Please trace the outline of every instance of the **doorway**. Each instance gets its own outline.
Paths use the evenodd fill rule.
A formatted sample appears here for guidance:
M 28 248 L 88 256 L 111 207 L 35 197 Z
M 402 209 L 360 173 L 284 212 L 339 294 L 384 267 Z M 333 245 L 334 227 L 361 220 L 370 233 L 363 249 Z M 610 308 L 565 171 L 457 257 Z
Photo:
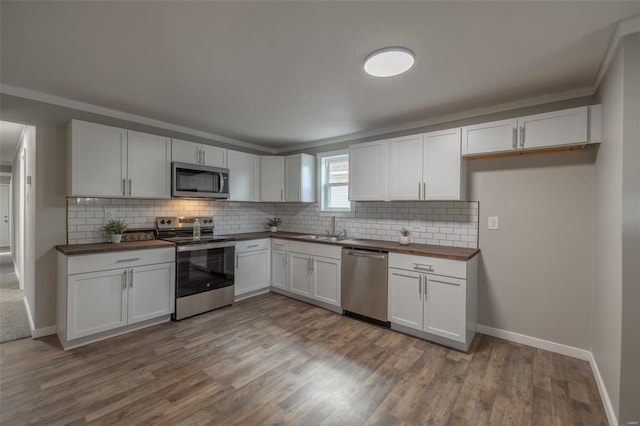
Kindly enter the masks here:
M 35 157 L 35 127 L 22 124 L 0 121 L 0 342 L 15 340 L 31 336 L 32 324 L 30 320 L 28 296 L 34 294 L 33 270 L 36 262 L 27 250 L 35 241 L 27 241 L 33 234 L 35 210 L 30 208 L 35 199 L 28 200 L 33 190 L 31 183 L 32 168 L 36 163 L 30 164 Z

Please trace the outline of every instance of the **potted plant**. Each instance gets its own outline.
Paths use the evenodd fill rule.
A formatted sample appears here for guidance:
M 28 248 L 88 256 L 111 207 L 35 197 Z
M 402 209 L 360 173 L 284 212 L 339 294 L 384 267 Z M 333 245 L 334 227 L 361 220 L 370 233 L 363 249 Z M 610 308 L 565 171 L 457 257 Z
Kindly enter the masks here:
M 282 220 L 281 219 L 277 217 L 273 217 L 273 218 L 268 219 L 267 224 L 268 227 L 270 227 L 270 231 L 273 232 L 277 232 L 278 228 L 277 230 L 278 226 L 282 223 Z
M 403 227 L 401 231 L 400 232 L 401 236 L 399 238 L 399 244 L 402 245 L 409 245 L 410 243 L 409 239 L 410 231 L 407 229 Z
M 112 243 L 120 243 L 122 239 L 122 233 L 127 229 L 127 224 L 123 221 L 121 221 L 116 219 L 112 219 L 104 225 L 103 229 L 106 233 L 110 235 Z

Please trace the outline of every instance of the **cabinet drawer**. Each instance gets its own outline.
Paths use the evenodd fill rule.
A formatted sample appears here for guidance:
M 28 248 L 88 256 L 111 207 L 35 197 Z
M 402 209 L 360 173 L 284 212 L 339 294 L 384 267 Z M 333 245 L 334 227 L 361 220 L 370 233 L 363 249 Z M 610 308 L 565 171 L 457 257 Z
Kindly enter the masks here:
M 466 262 L 462 261 L 422 256 L 406 255 L 394 253 L 389 253 L 388 267 L 438 275 L 461 278 L 466 280 Z
M 235 248 L 236 253 L 240 253 L 250 251 L 261 250 L 270 248 L 270 239 L 262 239 L 258 240 L 237 241 Z
M 271 241 L 271 245 L 272 249 L 276 250 L 289 251 L 290 249 L 290 241 L 288 240 L 277 239 L 273 238 Z
M 137 266 L 171 262 L 175 262 L 175 248 L 165 248 L 123 251 L 97 254 L 77 255 L 68 257 L 68 275 L 90 272 L 133 267 Z
M 341 247 L 327 244 L 323 244 L 305 243 L 301 242 L 291 241 L 289 250 L 292 252 L 300 253 L 314 256 L 318 256 L 336 259 L 341 259 Z

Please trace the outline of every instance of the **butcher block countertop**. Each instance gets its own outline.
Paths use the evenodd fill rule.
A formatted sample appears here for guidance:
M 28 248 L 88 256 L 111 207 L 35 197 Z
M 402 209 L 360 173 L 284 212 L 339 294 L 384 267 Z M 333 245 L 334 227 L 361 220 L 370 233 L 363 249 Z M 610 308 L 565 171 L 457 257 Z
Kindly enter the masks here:
M 112 243 L 98 243 L 84 244 L 62 245 L 56 246 L 56 250 L 67 256 L 113 252 L 144 249 L 167 248 L 175 247 L 174 243 L 161 240 L 146 240 L 144 241 L 138 241 L 124 242 L 116 244 Z
M 436 257 L 449 259 L 466 261 L 477 255 L 481 251 L 478 249 L 450 247 L 425 244 L 415 244 L 413 243 L 408 246 L 401 246 L 398 242 L 362 239 L 349 239 L 338 241 L 318 240 L 299 238 L 309 234 L 286 232 L 276 232 L 278 233 L 264 232 L 247 233 L 226 235 L 227 236 L 236 238 L 236 240 L 243 240 L 267 238 L 273 238 L 318 244 L 327 244 L 364 249 L 377 250 L 396 253 Z
M 424 244 L 411 244 L 407 246 L 401 246 L 398 242 L 362 239 L 349 239 L 338 241 L 318 240 L 308 239 L 299 237 L 310 234 L 286 232 L 253 232 L 249 233 L 229 234 L 223 236 L 234 238 L 238 241 L 269 238 L 273 238 L 317 244 L 325 244 L 405 254 L 435 257 L 456 260 L 467 261 L 479 253 L 480 249 L 450 247 Z M 140 241 L 125 242 L 117 244 L 109 243 L 80 244 L 70 245 L 58 245 L 55 249 L 68 256 L 132 250 L 174 247 L 173 243 L 160 240 L 148 240 Z

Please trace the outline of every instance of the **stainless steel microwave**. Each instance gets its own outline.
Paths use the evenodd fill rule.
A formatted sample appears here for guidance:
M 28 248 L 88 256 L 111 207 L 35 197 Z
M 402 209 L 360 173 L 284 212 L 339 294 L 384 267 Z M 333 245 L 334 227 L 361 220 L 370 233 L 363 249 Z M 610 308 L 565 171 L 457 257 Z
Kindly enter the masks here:
M 228 169 L 177 162 L 172 162 L 172 197 L 209 198 L 227 199 L 229 196 L 229 171 Z

